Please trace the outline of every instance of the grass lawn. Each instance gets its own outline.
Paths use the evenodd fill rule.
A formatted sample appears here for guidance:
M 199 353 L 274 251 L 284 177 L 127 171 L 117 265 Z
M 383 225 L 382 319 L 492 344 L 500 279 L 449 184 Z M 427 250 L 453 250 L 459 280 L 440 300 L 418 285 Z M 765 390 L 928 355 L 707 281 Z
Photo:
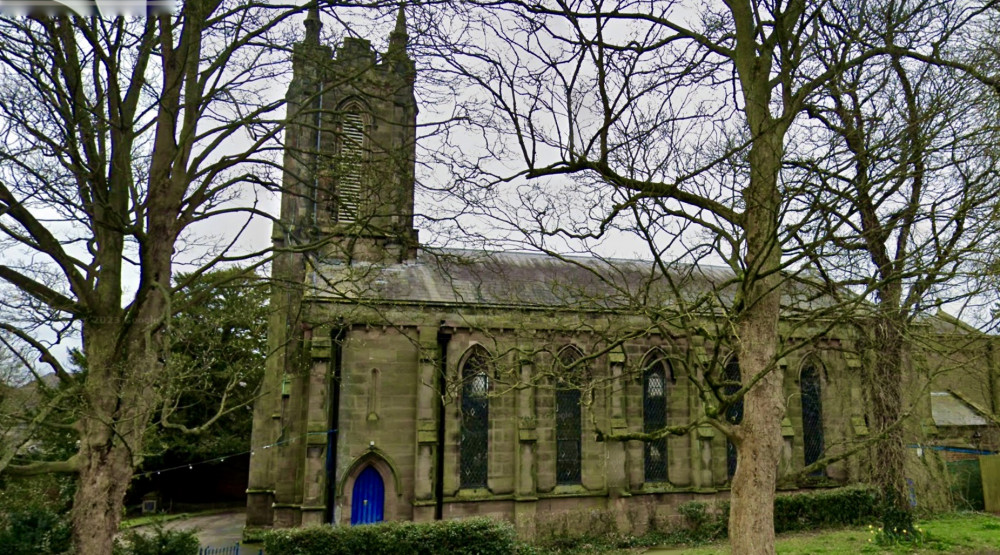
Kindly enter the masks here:
M 876 553 L 961 553 L 1000 554 L 1000 517 L 981 513 L 954 513 L 918 523 L 918 527 L 927 533 L 927 539 L 920 547 L 902 546 L 895 548 L 878 546 L 871 540 L 875 535 L 866 528 L 848 529 L 832 531 L 786 534 L 778 537 L 777 553 L 785 555 Z M 649 550 L 650 555 L 658 554 L 679 553 L 697 555 L 726 554 L 730 551 L 728 545 L 720 543 L 698 548 L 666 548 Z

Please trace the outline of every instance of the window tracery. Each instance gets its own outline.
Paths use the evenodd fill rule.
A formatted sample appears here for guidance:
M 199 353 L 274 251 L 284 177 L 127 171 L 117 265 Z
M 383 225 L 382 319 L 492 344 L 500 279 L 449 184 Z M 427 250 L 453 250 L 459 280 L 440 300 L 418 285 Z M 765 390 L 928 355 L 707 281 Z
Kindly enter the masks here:
M 482 348 L 474 347 L 472 352 L 466 359 L 461 372 L 462 381 L 461 402 L 460 464 L 460 488 L 483 488 L 487 487 L 489 440 L 489 395 L 488 355 Z
M 824 435 L 822 419 L 822 400 L 821 396 L 822 390 L 819 373 L 815 365 L 810 365 L 803 369 L 800 378 L 800 383 L 802 414 L 802 430 L 804 453 L 804 462 L 806 467 L 820 459 L 824 450 Z
M 646 434 L 662 430 L 667 424 L 667 393 L 666 378 L 667 374 L 664 361 L 656 360 L 647 366 L 643 378 L 643 430 Z M 662 482 L 667 481 L 668 458 L 667 453 L 667 440 L 665 437 L 644 443 L 644 478 L 646 482 Z
M 556 402 L 556 484 L 561 485 L 581 484 L 581 440 L 582 436 L 581 421 L 581 390 L 573 384 L 571 376 L 567 375 L 565 379 L 561 379 L 555 392 Z M 573 347 L 568 347 L 559 352 L 560 372 L 581 375 L 581 370 L 575 365 L 582 357 L 582 353 Z

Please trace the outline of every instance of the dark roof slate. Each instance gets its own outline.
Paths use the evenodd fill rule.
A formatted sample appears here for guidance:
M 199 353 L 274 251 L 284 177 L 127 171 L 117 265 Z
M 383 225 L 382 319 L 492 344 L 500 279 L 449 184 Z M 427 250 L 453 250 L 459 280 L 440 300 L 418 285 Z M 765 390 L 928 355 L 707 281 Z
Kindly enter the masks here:
M 547 307 L 567 309 L 624 309 L 630 306 L 675 303 L 674 289 L 681 292 L 686 300 L 694 300 L 701 295 L 719 288 L 723 302 L 731 301 L 733 288 L 729 283 L 734 274 L 724 267 L 697 265 L 675 265 L 670 267 L 670 281 L 649 261 L 572 256 L 556 257 L 538 253 L 496 252 L 454 249 L 420 249 L 415 261 L 392 265 L 320 263 L 313 284 L 317 288 L 314 297 L 351 298 L 400 302 L 439 303 L 517 307 Z
M 351 266 L 338 261 L 318 261 L 311 280 L 314 288 L 309 296 L 315 299 L 350 300 L 379 303 L 444 304 L 514 308 L 546 308 L 583 311 L 602 310 L 628 311 L 651 307 L 665 308 L 678 305 L 681 298 L 687 310 L 732 305 L 737 285 L 731 268 L 713 265 L 669 264 L 667 276 L 651 261 L 646 260 L 576 256 L 553 256 L 541 253 L 510 252 L 457 249 L 420 248 L 415 260 L 389 265 L 354 262 Z M 800 279 L 784 285 L 782 303 L 784 311 L 804 312 L 831 307 L 836 304 L 832 297 Z M 951 316 L 942 313 L 918 315 L 918 321 L 940 333 L 980 333 L 974 328 Z

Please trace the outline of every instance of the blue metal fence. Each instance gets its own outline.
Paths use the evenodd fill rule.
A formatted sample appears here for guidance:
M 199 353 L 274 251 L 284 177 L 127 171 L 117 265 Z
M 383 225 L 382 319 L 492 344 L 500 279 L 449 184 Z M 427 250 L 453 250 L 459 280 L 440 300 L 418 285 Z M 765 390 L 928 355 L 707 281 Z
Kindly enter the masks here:
M 199 548 L 199 555 L 239 555 L 242 553 L 245 555 L 263 555 L 263 549 L 257 549 L 256 553 L 252 550 L 246 550 L 241 552 L 240 543 L 237 542 L 231 546 L 219 547 L 215 547 L 207 546 Z

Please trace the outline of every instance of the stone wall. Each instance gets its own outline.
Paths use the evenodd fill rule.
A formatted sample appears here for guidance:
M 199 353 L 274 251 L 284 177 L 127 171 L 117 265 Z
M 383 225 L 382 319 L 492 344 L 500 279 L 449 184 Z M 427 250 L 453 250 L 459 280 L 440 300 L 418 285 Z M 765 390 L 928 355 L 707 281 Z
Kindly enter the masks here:
M 342 370 L 336 475 L 335 522 L 349 523 L 350 485 L 365 461 L 384 460 L 399 491 L 385 499 L 393 518 L 427 520 L 435 517 L 436 426 L 443 425 L 441 518 L 490 514 L 532 525 L 539 513 L 616 508 L 636 513 L 621 524 L 626 531 L 694 496 L 708 495 L 712 499 L 728 490 L 725 437 L 709 427 L 668 439 L 668 481 L 645 481 L 642 441 L 600 440 L 597 432 L 643 431 L 641 370 L 651 356 L 674 357 L 672 379 L 668 381 L 668 419 L 677 424 L 701 413 L 700 401 L 680 357 L 686 347 L 684 341 L 649 337 L 625 345 L 623 349 L 590 358 L 586 365 L 595 386 L 587 393 L 581 421 L 583 453 L 580 484 L 556 485 L 553 365 L 559 346 L 576 345 L 588 357 L 595 338 L 554 333 L 530 345 L 519 332 L 453 327 L 446 329 L 445 388 L 439 391 L 435 378 L 442 353 L 433 351 L 438 328 L 412 326 L 352 326 L 342 342 Z M 854 401 L 857 384 L 845 359 L 833 349 L 806 352 L 785 364 L 788 411 L 784 474 L 803 468 L 803 457 L 799 374 L 805 364 L 821 366 L 824 432 L 829 451 L 843 448 L 857 436 L 853 426 L 861 416 Z M 460 369 L 472 348 L 483 348 L 491 354 L 487 488 L 466 490 L 459 487 L 461 406 Z M 857 470 L 847 462 L 839 462 L 826 469 L 825 476 L 841 483 L 857 478 Z M 439 399 L 444 409 L 440 421 L 436 406 Z

